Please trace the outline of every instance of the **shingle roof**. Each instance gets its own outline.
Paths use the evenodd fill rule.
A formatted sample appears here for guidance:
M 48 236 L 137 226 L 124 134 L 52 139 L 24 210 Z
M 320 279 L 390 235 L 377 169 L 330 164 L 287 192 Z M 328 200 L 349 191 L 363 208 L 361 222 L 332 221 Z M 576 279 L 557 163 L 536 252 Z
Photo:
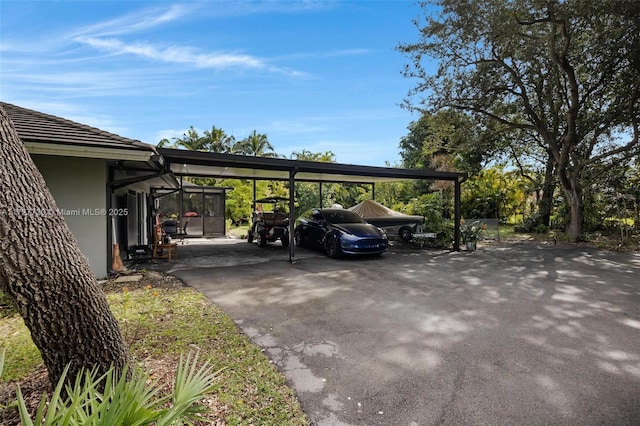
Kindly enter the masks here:
M 3 102 L 0 103 L 12 121 L 20 138 L 24 143 L 34 142 L 93 147 L 126 149 L 150 151 L 155 151 L 155 147 L 137 140 L 127 138 L 93 127 L 55 116 L 24 108 Z

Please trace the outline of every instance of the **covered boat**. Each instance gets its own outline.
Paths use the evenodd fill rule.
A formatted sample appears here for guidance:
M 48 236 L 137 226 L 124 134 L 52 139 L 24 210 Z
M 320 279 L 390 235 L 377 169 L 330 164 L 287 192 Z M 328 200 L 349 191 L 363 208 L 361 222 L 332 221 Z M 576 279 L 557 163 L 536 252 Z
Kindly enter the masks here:
M 414 234 L 422 232 L 423 217 L 418 215 L 409 215 L 398 212 L 380 204 L 373 200 L 366 200 L 347 209 L 356 213 L 368 222 L 385 230 L 388 236 L 398 236 L 404 241 L 410 241 Z

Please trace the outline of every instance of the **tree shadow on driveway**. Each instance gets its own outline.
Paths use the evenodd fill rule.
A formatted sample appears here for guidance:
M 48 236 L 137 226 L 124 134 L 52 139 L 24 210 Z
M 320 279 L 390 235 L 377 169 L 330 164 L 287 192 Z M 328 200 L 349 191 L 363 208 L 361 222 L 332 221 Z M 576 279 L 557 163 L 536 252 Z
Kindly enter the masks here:
M 174 274 L 202 292 L 231 315 L 287 376 L 311 419 L 318 425 L 463 424 L 638 424 L 640 420 L 640 291 L 640 254 L 616 253 L 572 246 L 516 245 L 484 248 L 475 252 L 441 252 L 396 248 L 376 259 L 332 260 L 303 251 L 303 259 L 294 265 L 278 260 L 250 264 L 175 269 Z

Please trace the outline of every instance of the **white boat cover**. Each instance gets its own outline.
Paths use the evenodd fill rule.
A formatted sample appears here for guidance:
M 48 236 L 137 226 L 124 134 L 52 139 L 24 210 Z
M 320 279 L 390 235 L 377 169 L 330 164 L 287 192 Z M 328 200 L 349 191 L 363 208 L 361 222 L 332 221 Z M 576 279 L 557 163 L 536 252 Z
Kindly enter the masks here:
M 403 219 L 409 222 L 417 221 L 422 223 L 423 217 L 421 216 L 404 214 L 393 210 L 380 204 L 373 200 L 366 200 L 347 209 L 356 213 L 364 219 L 368 221 L 371 220 L 394 220 Z

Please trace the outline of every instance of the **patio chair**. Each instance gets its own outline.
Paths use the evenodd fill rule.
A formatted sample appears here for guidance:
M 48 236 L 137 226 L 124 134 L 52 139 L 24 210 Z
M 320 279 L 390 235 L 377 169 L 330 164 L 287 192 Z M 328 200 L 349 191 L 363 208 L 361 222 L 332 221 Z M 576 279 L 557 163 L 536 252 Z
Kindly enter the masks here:
M 165 220 L 162 224 L 162 229 L 166 235 L 173 237 L 177 235 L 179 231 L 178 222 L 174 220 Z
M 152 257 L 154 259 L 166 259 L 170 262 L 172 258 L 177 259 L 177 243 L 169 242 L 165 242 L 164 238 L 166 235 L 161 225 L 156 225 L 154 231 L 154 241 Z

